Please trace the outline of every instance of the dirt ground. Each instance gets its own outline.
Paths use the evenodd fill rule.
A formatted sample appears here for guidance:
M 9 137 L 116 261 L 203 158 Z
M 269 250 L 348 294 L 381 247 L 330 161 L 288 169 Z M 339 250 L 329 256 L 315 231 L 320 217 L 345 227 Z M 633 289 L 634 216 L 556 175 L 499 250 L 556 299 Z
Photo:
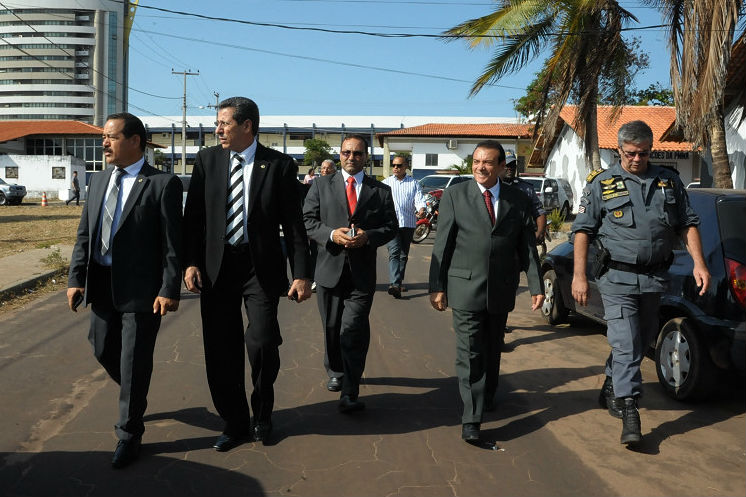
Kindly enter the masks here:
M 29 249 L 46 247 L 57 244 L 71 244 L 75 242 L 77 228 L 83 206 L 67 205 L 61 201 L 49 202 L 48 206 L 41 206 L 39 199 L 30 199 L 18 206 L 0 206 L 0 258 Z

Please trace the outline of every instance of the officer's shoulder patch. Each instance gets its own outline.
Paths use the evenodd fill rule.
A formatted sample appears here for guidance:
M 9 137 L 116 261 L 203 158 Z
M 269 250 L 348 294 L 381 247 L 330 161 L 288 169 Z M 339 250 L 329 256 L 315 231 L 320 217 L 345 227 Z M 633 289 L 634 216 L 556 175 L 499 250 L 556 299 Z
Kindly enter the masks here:
M 604 185 L 611 185 L 615 180 L 615 178 L 614 177 L 604 180 L 600 180 L 600 182 Z
M 593 181 L 593 179 L 604 171 L 603 169 L 593 169 L 588 175 L 585 182 L 589 183 Z

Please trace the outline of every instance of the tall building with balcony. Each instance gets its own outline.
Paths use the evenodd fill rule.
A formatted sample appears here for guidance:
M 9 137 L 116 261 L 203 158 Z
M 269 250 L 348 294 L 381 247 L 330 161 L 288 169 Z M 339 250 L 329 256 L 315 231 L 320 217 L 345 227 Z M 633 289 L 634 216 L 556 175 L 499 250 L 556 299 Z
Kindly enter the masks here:
M 0 120 L 75 120 L 102 126 L 107 114 L 127 110 L 127 63 L 129 28 L 134 14 L 134 7 L 128 1 L 92 0 L 11 0 L 2 4 L 7 8 L 0 10 Z

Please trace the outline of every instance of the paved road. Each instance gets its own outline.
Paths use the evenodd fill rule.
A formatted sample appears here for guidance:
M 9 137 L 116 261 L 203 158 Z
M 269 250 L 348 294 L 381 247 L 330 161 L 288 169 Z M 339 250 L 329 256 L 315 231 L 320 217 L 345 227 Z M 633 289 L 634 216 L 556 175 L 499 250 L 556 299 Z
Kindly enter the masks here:
M 116 418 L 116 388 L 92 357 L 86 340 L 88 312 L 67 312 L 62 291 L 45 297 L 21 311 L 0 318 L 0 459 L 0 495 L 131 495 L 164 496 L 242 495 L 353 496 L 642 495 L 701 496 L 746 495 L 746 432 L 744 391 L 721 395 L 704 405 L 686 405 L 667 398 L 657 384 L 652 362 L 645 361 L 646 395 L 641 408 L 645 444 L 638 453 L 619 445 L 620 422 L 596 407 L 597 392 L 602 382 L 601 362 L 607 352 L 603 328 L 579 320 L 573 328 L 552 329 L 527 310 L 529 300 L 522 286 L 517 309 L 508 322 L 517 330 L 507 337 L 512 350 L 504 355 L 497 412 L 487 415 L 482 433 L 496 445 L 472 446 L 460 441 L 459 401 L 454 371 L 454 343 L 449 313 L 438 313 L 429 308 L 425 278 L 432 241 L 413 247 L 404 299 L 396 301 L 386 294 L 384 250 L 379 251 L 379 290 L 373 306 L 371 347 L 361 395 L 369 408 L 356 416 L 336 413 L 337 395 L 325 390 L 322 335 L 315 299 L 302 304 L 283 301 L 280 309 L 283 334 L 282 369 L 276 384 L 275 443 L 269 447 L 250 443 L 224 454 L 210 448 L 222 425 L 212 406 L 205 378 L 197 299 L 185 294 L 180 311 L 165 318 L 158 341 L 142 459 L 125 470 L 114 471 L 108 466 L 115 443 L 112 426 Z

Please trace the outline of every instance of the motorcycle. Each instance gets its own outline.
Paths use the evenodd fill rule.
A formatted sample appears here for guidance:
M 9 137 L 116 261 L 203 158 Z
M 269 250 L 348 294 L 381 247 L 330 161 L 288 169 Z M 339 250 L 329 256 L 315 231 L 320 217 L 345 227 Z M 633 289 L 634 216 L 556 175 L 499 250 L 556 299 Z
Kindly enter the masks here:
M 412 241 L 414 243 L 419 243 L 426 239 L 432 230 L 436 229 L 438 213 L 439 199 L 437 196 L 428 193 L 425 197 L 425 203 L 426 203 L 424 216 L 417 221 Z

